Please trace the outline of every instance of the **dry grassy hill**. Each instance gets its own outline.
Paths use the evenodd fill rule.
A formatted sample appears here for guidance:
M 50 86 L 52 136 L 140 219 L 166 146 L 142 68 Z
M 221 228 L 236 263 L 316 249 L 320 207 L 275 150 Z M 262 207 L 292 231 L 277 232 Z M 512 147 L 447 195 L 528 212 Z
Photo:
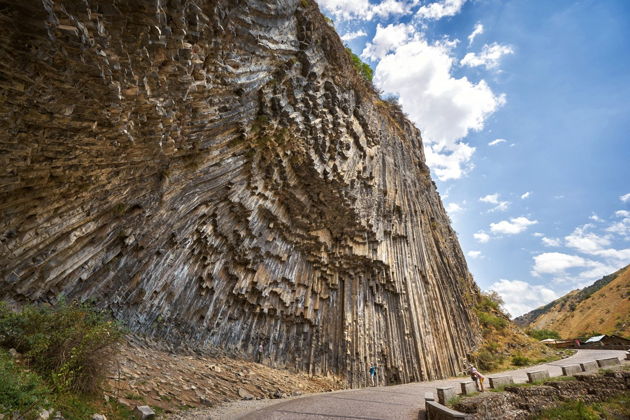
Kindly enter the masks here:
M 599 280 L 589 287 L 579 290 L 575 290 L 549 304 L 528 313 L 516 319 L 515 322 L 520 326 L 533 329 L 546 329 L 558 332 L 562 338 L 569 338 L 585 336 L 595 333 L 620 335 L 630 338 L 630 265 L 614 273 Z

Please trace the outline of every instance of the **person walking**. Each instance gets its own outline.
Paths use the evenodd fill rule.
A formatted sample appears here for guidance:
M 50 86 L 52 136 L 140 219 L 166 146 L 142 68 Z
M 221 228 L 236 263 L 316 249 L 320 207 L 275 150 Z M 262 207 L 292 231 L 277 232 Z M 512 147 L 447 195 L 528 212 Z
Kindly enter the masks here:
M 260 343 L 258 347 L 258 349 L 256 357 L 258 363 L 261 363 L 263 358 L 263 354 L 264 348 L 262 343 Z
M 376 364 L 372 364 L 369 369 L 369 372 L 372 386 L 376 386 L 376 373 L 377 369 Z
M 475 383 L 478 391 L 481 392 L 485 392 L 483 383 L 485 379 L 485 376 L 480 373 L 473 365 L 469 365 L 468 372 L 471 378 Z

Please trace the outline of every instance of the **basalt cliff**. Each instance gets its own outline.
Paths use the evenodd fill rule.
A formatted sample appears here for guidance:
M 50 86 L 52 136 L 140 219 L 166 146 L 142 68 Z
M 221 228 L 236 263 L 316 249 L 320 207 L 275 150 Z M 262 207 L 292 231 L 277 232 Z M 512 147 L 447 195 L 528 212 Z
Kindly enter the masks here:
M 425 162 L 420 133 L 397 108 L 384 101 L 356 71 L 339 38 L 311 0 L 0 0 L 0 297 L 15 302 L 53 302 L 61 296 L 79 300 L 92 299 L 135 331 L 177 345 L 224 349 L 253 357 L 261 343 L 267 363 L 316 374 L 340 374 L 354 386 L 365 384 L 367 365 L 376 362 L 388 384 L 453 375 L 477 340 L 472 309 L 478 293 Z

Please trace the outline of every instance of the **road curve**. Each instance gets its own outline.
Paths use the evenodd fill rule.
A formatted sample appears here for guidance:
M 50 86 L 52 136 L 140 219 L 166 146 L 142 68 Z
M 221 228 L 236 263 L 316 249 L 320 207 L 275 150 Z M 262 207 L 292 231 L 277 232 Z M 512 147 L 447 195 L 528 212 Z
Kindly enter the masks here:
M 401 385 L 373 387 L 356 390 L 347 390 L 308 396 L 272 405 L 243 415 L 238 419 L 245 420 L 320 420 L 326 419 L 335 420 L 351 419 L 370 420 L 416 420 L 420 410 L 424 408 L 424 392 L 433 392 L 436 396 L 436 387 L 449 386 L 457 386 L 464 378 L 460 377 L 427 382 L 418 382 Z M 561 367 L 604 358 L 617 357 L 623 360 L 626 352 L 618 350 L 578 350 L 576 354 L 568 358 L 544 364 L 503 372 L 512 375 L 516 383 L 526 382 L 527 378 L 526 372 L 534 370 L 548 369 L 551 376 L 561 376 Z M 495 373 L 490 376 L 499 375 L 502 373 Z

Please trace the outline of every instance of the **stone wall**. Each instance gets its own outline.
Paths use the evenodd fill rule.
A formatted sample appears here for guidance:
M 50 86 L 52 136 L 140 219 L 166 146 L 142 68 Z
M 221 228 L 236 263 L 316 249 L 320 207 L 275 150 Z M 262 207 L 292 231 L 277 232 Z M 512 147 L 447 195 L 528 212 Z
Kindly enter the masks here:
M 92 298 L 136 331 L 180 344 L 253 355 L 261 342 L 271 363 L 314 373 L 344 374 L 352 385 L 365 384 L 368 363 L 377 362 L 380 376 L 389 384 L 454 375 L 460 362 L 476 341 L 472 307 L 478 293 L 426 165 L 419 131 L 393 106 L 383 101 L 355 71 L 339 39 L 312 1 L 152 0 L 4 0 L 0 2 L 0 164 L 0 296 L 18 303 L 33 301 L 53 302 L 61 295 L 82 299 Z
M 504 392 L 491 392 L 464 399 L 455 404 L 455 410 L 471 415 L 470 419 L 500 419 L 507 420 L 526 419 L 548 408 L 554 407 L 563 402 L 579 400 L 588 403 L 604 401 L 630 390 L 630 371 L 616 371 L 603 374 L 584 374 L 576 375 L 576 380 L 566 381 L 549 381 L 540 386 L 506 387 Z

